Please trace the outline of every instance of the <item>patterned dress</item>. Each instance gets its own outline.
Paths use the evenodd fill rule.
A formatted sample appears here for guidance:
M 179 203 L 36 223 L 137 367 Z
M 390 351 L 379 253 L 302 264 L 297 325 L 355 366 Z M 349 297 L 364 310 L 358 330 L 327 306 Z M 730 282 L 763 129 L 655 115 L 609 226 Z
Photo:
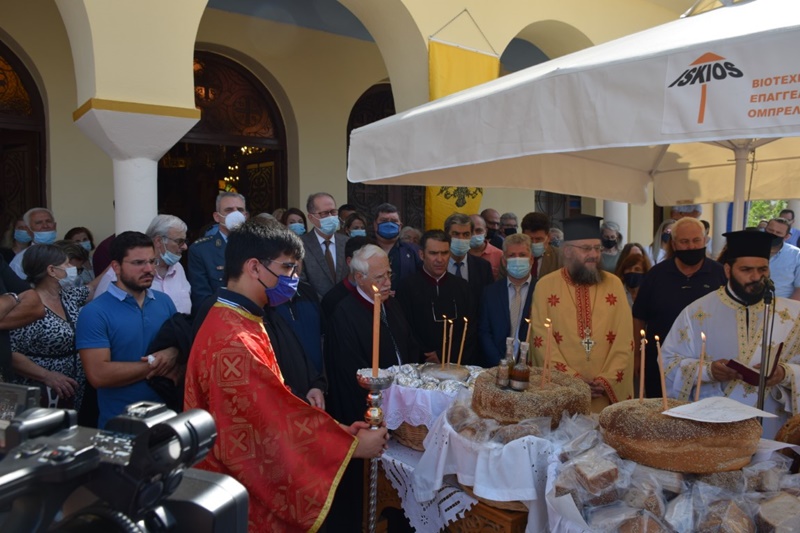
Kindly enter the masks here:
M 42 406 L 79 409 L 84 393 L 86 378 L 75 344 L 75 325 L 81 308 L 87 303 L 89 288 L 84 286 L 62 289 L 61 302 L 67 317 L 67 321 L 45 306 L 46 313 L 43 318 L 25 326 L 11 331 L 11 352 L 19 352 L 44 369 L 61 373 L 77 381 L 78 387 L 75 397 L 60 400 L 55 392 L 41 382 L 17 375 L 14 382 L 22 385 L 39 386 L 42 391 Z

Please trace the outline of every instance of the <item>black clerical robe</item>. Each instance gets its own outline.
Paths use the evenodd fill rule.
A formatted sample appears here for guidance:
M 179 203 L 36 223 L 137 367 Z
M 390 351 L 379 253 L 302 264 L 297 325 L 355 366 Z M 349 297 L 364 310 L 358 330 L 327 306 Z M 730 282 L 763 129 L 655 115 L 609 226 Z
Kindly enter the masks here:
M 329 334 L 332 349 L 326 353 L 326 370 L 328 374 L 329 390 L 327 404 L 330 414 L 340 422 L 348 425 L 355 421 L 364 419 L 367 391 L 359 386 L 355 375 L 360 368 L 370 368 L 372 364 L 372 340 L 373 306 L 358 293 L 347 295 L 340 303 L 329 321 Z M 387 368 L 393 365 L 418 361 L 420 352 L 398 303 L 391 298 L 384 303 L 388 326 L 381 322 L 379 368 Z
M 436 352 L 441 361 L 442 355 L 443 316 L 453 320 L 452 344 L 448 350 L 451 362 L 456 364 L 465 324 L 464 318 L 467 318 L 467 331 L 461 364 L 477 365 L 481 359 L 478 343 L 478 320 L 476 303 L 467 281 L 448 273 L 437 281 L 423 270 L 402 280 L 397 290 L 396 297 L 423 353 Z

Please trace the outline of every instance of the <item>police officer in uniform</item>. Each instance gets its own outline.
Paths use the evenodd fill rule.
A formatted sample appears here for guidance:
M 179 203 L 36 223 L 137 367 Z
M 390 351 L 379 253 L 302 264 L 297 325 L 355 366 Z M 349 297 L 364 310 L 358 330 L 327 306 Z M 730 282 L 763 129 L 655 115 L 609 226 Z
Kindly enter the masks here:
M 188 278 L 191 288 L 192 309 L 194 314 L 205 299 L 215 293 L 217 289 L 224 286 L 225 249 L 229 232 L 246 220 L 247 216 L 245 198 L 240 194 L 232 192 L 223 192 L 216 198 L 216 210 L 212 216 L 219 226 L 215 232 L 194 242 L 188 251 Z

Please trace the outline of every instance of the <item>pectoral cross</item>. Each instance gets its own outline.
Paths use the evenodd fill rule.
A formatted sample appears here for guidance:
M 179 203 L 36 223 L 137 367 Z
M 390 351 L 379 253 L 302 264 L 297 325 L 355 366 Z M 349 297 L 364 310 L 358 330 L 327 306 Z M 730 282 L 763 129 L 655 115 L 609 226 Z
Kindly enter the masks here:
M 584 329 L 584 337 L 581 343 L 585 349 L 587 362 L 589 359 L 590 353 L 592 349 L 596 342 L 591 338 L 591 331 L 588 327 Z

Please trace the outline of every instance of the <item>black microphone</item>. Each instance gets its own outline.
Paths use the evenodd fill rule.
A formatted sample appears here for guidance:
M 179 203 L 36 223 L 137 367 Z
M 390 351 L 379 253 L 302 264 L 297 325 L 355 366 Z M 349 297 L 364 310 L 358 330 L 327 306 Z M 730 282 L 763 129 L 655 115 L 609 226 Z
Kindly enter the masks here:
M 765 286 L 765 290 L 770 292 L 774 294 L 775 292 L 775 287 L 774 283 L 770 277 L 763 277 L 762 279 L 763 281 Z

